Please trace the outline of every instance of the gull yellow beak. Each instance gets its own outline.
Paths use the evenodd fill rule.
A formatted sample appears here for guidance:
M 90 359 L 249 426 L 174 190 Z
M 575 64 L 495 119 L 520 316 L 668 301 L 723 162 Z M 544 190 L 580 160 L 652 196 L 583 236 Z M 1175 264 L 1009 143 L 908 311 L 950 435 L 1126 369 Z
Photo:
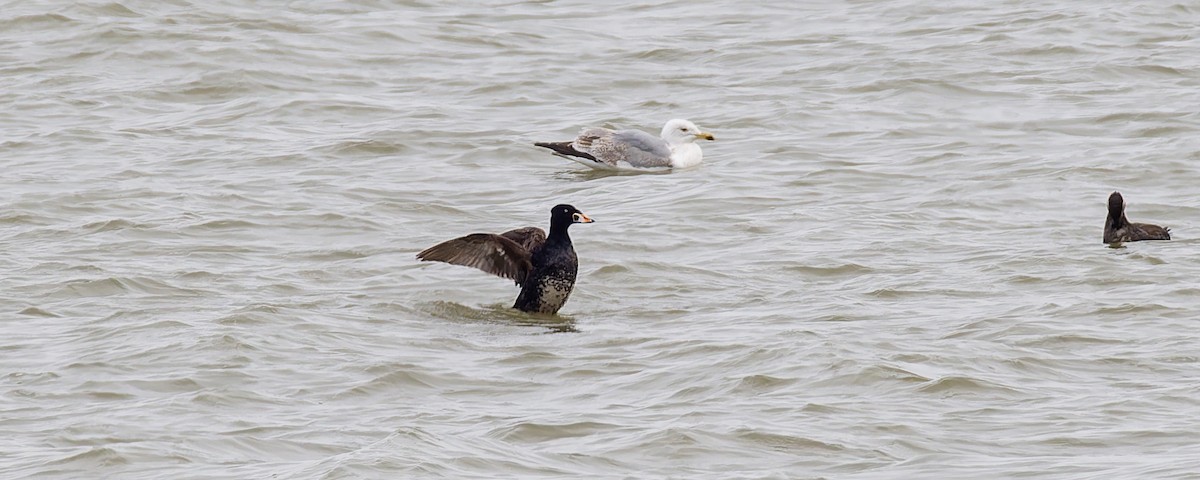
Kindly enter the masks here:
M 695 137 L 699 139 L 703 139 L 711 141 L 715 141 L 715 137 L 710 133 L 706 132 L 702 132 L 695 134 Z
M 587 216 L 581 212 L 577 212 L 574 217 L 575 223 L 594 223 L 594 220 Z

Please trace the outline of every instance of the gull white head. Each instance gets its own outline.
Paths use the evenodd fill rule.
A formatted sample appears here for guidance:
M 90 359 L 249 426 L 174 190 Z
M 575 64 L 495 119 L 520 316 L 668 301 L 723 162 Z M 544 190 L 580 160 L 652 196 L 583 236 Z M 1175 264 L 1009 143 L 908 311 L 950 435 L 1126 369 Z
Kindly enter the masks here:
M 697 165 L 702 161 L 703 154 L 699 145 L 695 143 L 697 139 L 715 140 L 712 134 L 703 131 L 690 121 L 679 119 L 674 119 L 669 121 L 664 125 L 661 136 L 671 150 L 670 160 L 672 168 L 686 168 Z
M 668 144 L 675 146 L 685 144 L 693 143 L 698 139 L 715 140 L 713 135 L 703 131 L 693 123 L 687 120 L 679 119 L 674 119 L 667 122 L 662 129 L 661 136 Z

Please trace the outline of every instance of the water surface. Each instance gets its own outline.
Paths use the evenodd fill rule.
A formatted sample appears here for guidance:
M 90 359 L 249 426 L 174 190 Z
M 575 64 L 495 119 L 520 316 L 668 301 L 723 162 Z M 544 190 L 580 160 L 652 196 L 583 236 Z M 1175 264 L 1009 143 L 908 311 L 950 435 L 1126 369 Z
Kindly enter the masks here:
M 1200 478 L 1200 373 L 1197 350 L 1200 117 L 1200 10 L 1186 2 L 1152 1 L 1129 5 L 1047 2 L 658 2 L 622 7 L 585 2 L 315 2 L 5 2 L 0 9 L 0 253 L 0 352 L 0 470 L 5 478 L 1109 478 Z M 456 235 L 545 224 L 556 203 L 572 203 L 598 222 L 571 228 L 581 263 L 577 290 L 558 318 L 528 316 L 508 309 L 517 291 L 510 283 L 467 268 L 415 262 L 415 252 Z M 530 145 L 568 139 L 584 124 L 657 130 L 675 117 L 691 119 L 717 136 L 700 168 L 662 176 L 595 173 Z M 1171 226 L 1175 240 L 1108 247 L 1100 242 L 1108 193 L 1122 191 L 1132 219 Z

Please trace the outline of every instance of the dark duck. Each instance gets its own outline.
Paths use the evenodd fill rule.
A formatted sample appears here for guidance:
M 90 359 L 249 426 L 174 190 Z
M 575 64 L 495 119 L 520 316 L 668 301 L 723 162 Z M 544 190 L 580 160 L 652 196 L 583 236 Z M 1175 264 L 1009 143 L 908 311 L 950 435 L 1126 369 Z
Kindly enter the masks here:
M 1157 225 L 1129 222 L 1125 215 L 1125 205 L 1122 195 L 1118 192 L 1113 192 L 1108 199 L 1108 214 L 1105 224 L 1103 238 L 1104 243 L 1129 242 L 1147 240 L 1170 240 L 1169 229 Z
M 562 308 L 572 291 L 577 276 L 578 260 L 567 230 L 573 223 L 590 223 L 594 221 L 571 205 L 561 204 L 552 208 L 549 235 L 538 227 L 528 227 L 511 230 L 500 234 L 476 233 L 439 243 L 417 254 L 417 258 L 423 261 L 437 261 L 476 268 L 501 277 L 514 280 L 521 290 L 513 307 L 526 312 L 553 314 Z

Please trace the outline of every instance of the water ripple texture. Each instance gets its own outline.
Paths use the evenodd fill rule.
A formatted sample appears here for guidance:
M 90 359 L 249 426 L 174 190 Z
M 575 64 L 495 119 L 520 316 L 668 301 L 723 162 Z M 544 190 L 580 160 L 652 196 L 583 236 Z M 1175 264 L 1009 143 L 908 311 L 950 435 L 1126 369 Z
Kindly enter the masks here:
M 0 478 L 674 478 L 819 479 L 1004 478 L 1106 479 L 1195 478 L 1200 468 L 1200 338 L 1193 323 L 1200 308 L 1200 172 L 1200 8 L 1189 2 L 917 2 L 657 1 L 623 6 L 574 1 L 119 2 L 0 2 L 0 313 Z M 546 224 L 551 205 L 571 202 L 598 222 L 572 231 L 580 261 L 578 288 L 557 318 L 511 311 L 515 287 L 475 270 L 415 261 L 415 252 L 456 235 Z M 573 137 L 580 125 L 652 128 L 671 118 L 689 118 L 717 135 L 699 168 L 657 176 L 594 172 L 535 148 L 533 142 Z M 1122 191 L 1131 219 L 1170 226 L 1174 241 L 1102 245 L 1106 197 Z

